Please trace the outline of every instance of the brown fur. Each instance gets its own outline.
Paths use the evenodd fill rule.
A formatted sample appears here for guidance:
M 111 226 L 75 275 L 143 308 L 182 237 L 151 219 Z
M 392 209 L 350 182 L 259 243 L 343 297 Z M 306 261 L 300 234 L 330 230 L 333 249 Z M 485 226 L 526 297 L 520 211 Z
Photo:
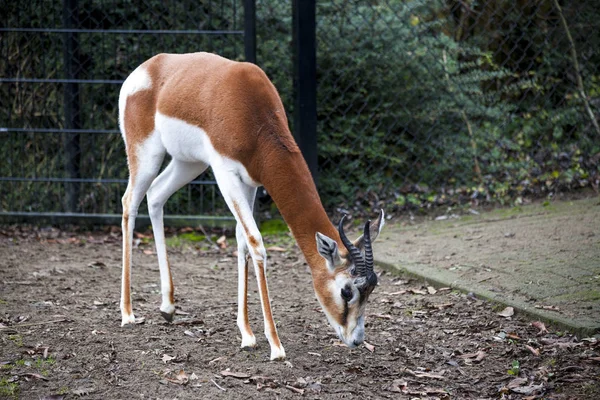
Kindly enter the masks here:
M 246 283 L 244 290 L 243 297 L 243 312 L 244 318 L 243 325 L 244 323 L 244 328 L 247 334 L 253 334 L 249 323 L 248 312 L 248 277 L 249 259 L 250 258 L 246 257 L 245 264 L 245 273 L 244 279 Z
M 262 305 L 264 312 L 264 317 L 267 324 L 267 328 L 269 332 L 270 337 L 273 338 L 273 345 L 278 348 L 281 347 L 281 344 L 277 334 L 276 327 L 274 324 L 272 314 L 269 298 L 268 289 L 266 281 L 265 269 L 264 268 L 264 264 L 262 261 L 258 263 L 258 271 L 259 277 L 260 291 L 262 294 L 261 299 Z
M 131 242 L 126 239 L 129 223 L 129 193 L 126 193 L 123 200 L 123 235 L 124 245 L 123 249 L 124 257 L 124 273 L 123 271 L 124 280 L 123 307 L 126 313 L 131 314 L 132 310 L 130 290 L 131 248 Z

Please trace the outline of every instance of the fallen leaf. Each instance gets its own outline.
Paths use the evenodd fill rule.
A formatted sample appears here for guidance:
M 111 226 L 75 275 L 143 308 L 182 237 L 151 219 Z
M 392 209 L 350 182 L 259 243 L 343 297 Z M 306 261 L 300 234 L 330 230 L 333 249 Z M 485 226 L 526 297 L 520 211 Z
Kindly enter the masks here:
M 387 314 L 373 314 L 372 317 L 374 317 L 389 320 L 393 319 L 393 317 L 391 315 Z
M 426 295 L 427 293 L 426 291 L 418 289 L 408 289 L 408 291 L 414 294 Z
M 218 246 L 222 249 L 226 249 L 228 245 L 227 243 L 226 236 L 224 235 L 220 237 L 219 237 L 216 242 Z
M 589 357 L 589 360 L 596 361 L 594 362 L 599 362 L 600 364 L 600 357 Z
M 512 332 L 511 333 L 507 333 L 506 336 L 507 338 L 515 340 L 521 340 L 521 339 L 516 333 Z
M 170 361 L 176 358 L 177 357 L 170 356 L 167 354 L 163 354 L 162 359 L 163 363 L 165 363 L 165 364 Z
M 506 318 L 510 317 L 514 315 L 514 308 L 512 307 L 506 307 L 505 309 L 500 312 L 496 313 L 499 315 Z
M 434 287 L 430 286 L 428 286 L 427 289 L 428 293 L 432 295 L 437 293 L 437 291 Z
M 298 377 L 300 378 L 297 378 L 295 383 L 295 387 L 302 387 L 302 388 L 306 387 L 308 383 L 307 382 L 303 377 Z
M 189 376 L 189 380 L 191 381 L 193 380 L 197 380 L 200 378 L 194 373 L 193 373 Z
M 406 391 L 407 389 L 407 382 L 404 380 L 397 379 L 393 381 L 388 390 L 392 392 L 402 393 Z
M 45 396 L 39 399 L 42 400 L 63 400 L 65 396 L 63 395 L 55 394 L 53 395 Z
M 173 377 L 169 376 L 173 374 L 169 370 L 165 375 L 165 379 L 170 382 L 181 385 L 185 385 L 189 382 L 189 378 L 187 374 L 183 371 L 185 370 L 180 370 L 178 374 Z
M 94 387 L 86 388 L 85 387 L 83 388 L 72 389 L 71 393 L 77 396 L 85 396 L 95 392 L 96 389 Z
M 210 381 L 219 389 L 223 391 L 226 391 L 226 389 L 222 387 L 218 384 L 212 379 Z
M 290 385 L 285 385 L 286 388 L 302 395 L 304 394 L 304 389 L 296 388 Z
M 486 354 L 484 351 L 481 350 L 476 353 L 469 353 L 457 356 L 457 357 L 462 359 L 466 362 L 473 362 L 477 363 L 482 361 Z
M 439 374 L 427 373 L 429 372 L 412 371 L 407 369 L 406 372 L 413 376 L 420 378 L 429 378 L 441 380 L 446 380 L 446 377 L 443 376 Z
M 224 370 L 220 372 L 222 376 L 229 377 L 231 377 L 241 379 L 245 379 L 250 378 L 250 375 L 242 372 L 237 372 L 225 370 Z
M 93 268 L 105 268 L 106 266 L 106 264 L 102 262 L 98 261 L 95 261 L 90 263 L 86 266 Z
M 523 378 L 515 378 L 508 383 L 507 388 L 510 389 L 518 387 L 523 385 L 527 383 L 528 381 L 527 379 Z
M 531 325 L 539 330 L 540 331 L 536 334 L 539 336 L 544 334 L 549 333 L 544 323 L 540 321 L 536 321 L 531 323 Z
M 525 345 L 526 348 L 535 356 L 539 356 L 540 354 L 540 353 L 539 349 L 536 349 L 529 345 Z
M 375 348 L 375 346 L 365 341 L 363 342 L 365 347 L 372 353 L 374 352 Z
M 210 361 L 209 362 L 208 364 L 210 365 L 220 361 L 223 361 L 227 359 L 227 357 L 226 356 L 222 356 L 217 358 L 216 358 Z
M 266 249 L 268 251 L 279 252 L 283 252 L 287 251 L 287 249 L 279 246 L 271 246 Z
M 42 375 L 35 373 L 25 373 L 20 376 L 23 376 L 27 378 L 30 378 L 34 380 L 41 380 L 48 381 L 49 379 Z
M 316 356 L 321 357 L 321 354 L 314 352 L 307 352 L 307 354 Z
M 515 393 L 529 395 L 533 393 L 542 389 L 543 388 L 543 384 L 539 384 L 541 385 L 534 385 L 519 387 L 512 388 L 511 391 Z
M 154 251 L 149 249 L 145 249 L 144 251 L 143 249 L 143 253 L 147 255 L 152 255 L 156 253 Z

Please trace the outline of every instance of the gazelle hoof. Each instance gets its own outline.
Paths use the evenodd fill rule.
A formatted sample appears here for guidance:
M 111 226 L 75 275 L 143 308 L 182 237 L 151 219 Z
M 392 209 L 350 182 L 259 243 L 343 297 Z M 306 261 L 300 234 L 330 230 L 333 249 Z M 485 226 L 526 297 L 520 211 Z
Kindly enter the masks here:
M 252 336 L 247 336 L 242 338 L 241 348 L 245 350 L 252 350 L 257 347 L 256 346 L 256 339 L 254 335 L 250 335 Z
M 284 348 L 282 347 L 276 348 L 278 347 L 274 347 L 271 349 L 271 353 L 270 360 L 273 361 L 281 361 L 285 360 L 286 356 Z
M 121 327 L 130 326 L 134 325 L 136 321 L 135 322 L 135 318 L 134 314 L 129 314 L 131 315 L 122 315 L 122 318 Z
M 169 313 L 161 311 L 161 314 L 164 319 L 168 322 L 170 323 L 173 321 L 174 315 L 174 311 L 173 313 Z

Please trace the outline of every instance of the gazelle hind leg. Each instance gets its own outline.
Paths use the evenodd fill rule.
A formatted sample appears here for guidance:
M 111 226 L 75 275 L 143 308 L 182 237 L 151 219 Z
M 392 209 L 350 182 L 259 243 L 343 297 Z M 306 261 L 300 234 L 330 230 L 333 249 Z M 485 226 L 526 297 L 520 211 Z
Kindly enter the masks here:
M 165 153 L 164 148 L 154 148 L 152 149 L 144 148 L 145 151 L 139 151 L 135 148 L 128 151 L 133 151 L 137 153 L 134 157 L 129 157 L 130 176 L 128 186 L 122 200 L 123 208 L 122 226 L 123 246 L 123 259 L 122 282 L 120 306 L 122 318 L 122 326 L 134 323 L 135 319 L 132 309 L 131 298 L 131 268 L 133 233 L 139 206 L 147 191 L 159 171 Z
M 249 187 L 244 183 L 236 172 L 228 169 L 224 166 L 217 168 L 212 167 L 220 189 L 231 211 L 242 228 L 242 232 L 252 259 L 257 280 L 264 321 L 264 328 L 271 350 L 270 360 L 280 360 L 285 359 L 285 351 L 279 339 L 276 326 L 273 319 L 266 277 L 266 252 L 261 235 L 254 219 L 251 205 L 244 194 Z
M 160 272 L 162 300 L 160 308 L 161 314 L 167 321 L 171 322 L 175 311 L 174 298 L 173 282 L 167 255 L 164 231 L 163 211 L 165 202 L 178 190 L 206 170 L 207 165 L 201 162 L 191 163 L 181 161 L 173 159 L 165 169 L 152 183 L 147 193 L 148 207 L 153 230 Z
M 248 265 L 250 261 L 250 257 L 248 253 L 248 247 L 242 226 L 239 222 L 236 227 L 236 236 L 238 252 L 238 306 L 237 323 L 242 337 L 241 348 L 251 348 L 256 346 L 256 339 L 252 331 L 249 323 L 248 312 Z M 247 187 L 246 198 L 252 209 L 257 188 Z

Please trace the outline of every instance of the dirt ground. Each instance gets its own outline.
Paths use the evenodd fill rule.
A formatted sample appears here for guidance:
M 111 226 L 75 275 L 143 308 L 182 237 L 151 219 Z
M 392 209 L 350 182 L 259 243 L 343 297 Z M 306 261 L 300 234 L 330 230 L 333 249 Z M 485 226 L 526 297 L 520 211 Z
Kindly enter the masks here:
M 339 398 L 568 399 L 600 399 L 600 348 L 596 339 L 577 338 L 520 316 L 507 317 L 499 315 L 508 311 L 470 295 L 443 288 L 428 287 L 416 280 L 381 272 L 380 285 L 373 293 L 367 310 L 366 345 L 353 350 L 342 346 L 324 317 L 314 296 L 309 270 L 291 240 L 266 238 L 270 259 L 268 273 L 275 319 L 288 357 L 286 362 L 269 362 L 269 347 L 262 332 L 262 318 L 254 279 L 250 286 L 250 319 L 259 344 L 255 351 L 239 350 L 240 336 L 236 326 L 236 264 L 234 239 L 228 239 L 227 249 L 207 249 L 207 244 L 174 240 L 169 253 L 174 277 L 178 314 L 174 324 L 167 324 L 160 315 L 159 271 L 151 240 L 142 234 L 134 251 L 133 296 L 135 314 L 146 321 L 131 328 L 121 328 L 119 306 L 121 249 L 119 232 L 102 231 L 94 233 L 0 227 L 0 398 L 44 399 L 83 399 L 308 398 L 335 399 Z

